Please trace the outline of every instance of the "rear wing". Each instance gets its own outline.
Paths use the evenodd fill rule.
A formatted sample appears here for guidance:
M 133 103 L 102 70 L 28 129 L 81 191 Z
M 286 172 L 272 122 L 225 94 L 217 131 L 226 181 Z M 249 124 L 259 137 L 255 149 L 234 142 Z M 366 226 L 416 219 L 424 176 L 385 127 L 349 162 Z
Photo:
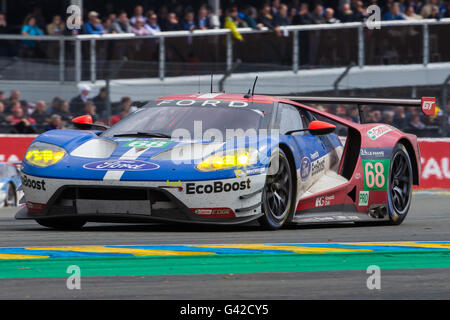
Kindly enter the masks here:
M 372 98 L 337 97 L 322 97 L 300 96 L 277 96 L 280 98 L 289 100 L 300 103 L 313 103 L 336 104 L 357 104 L 361 116 L 362 114 L 362 105 L 374 105 L 390 107 L 419 107 L 425 115 L 434 116 L 436 107 L 436 97 L 423 97 L 420 99 L 394 99 Z

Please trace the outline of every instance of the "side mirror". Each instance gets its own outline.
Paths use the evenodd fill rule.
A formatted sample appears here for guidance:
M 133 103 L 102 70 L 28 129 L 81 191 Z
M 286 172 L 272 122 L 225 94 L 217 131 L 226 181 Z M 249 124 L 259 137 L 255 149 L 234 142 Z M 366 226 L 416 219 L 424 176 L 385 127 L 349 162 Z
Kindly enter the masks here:
M 83 115 L 72 119 L 72 123 L 73 123 L 75 128 L 77 129 L 84 130 L 101 130 L 105 131 L 106 130 L 110 127 L 97 124 L 93 124 L 93 120 L 91 115 Z
M 326 122 L 320 121 L 312 121 L 309 125 L 308 130 L 311 134 L 317 136 L 322 135 L 326 135 L 334 132 L 336 128 L 336 126 L 332 124 Z

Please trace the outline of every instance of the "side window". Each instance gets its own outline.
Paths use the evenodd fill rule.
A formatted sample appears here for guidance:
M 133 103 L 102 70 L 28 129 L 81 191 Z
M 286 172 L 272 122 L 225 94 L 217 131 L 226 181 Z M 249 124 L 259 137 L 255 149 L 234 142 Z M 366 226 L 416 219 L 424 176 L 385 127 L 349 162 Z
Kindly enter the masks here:
M 304 123 L 300 111 L 296 108 L 290 105 L 280 103 L 278 110 L 277 119 L 277 125 L 280 130 L 280 134 L 284 134 L 290 131 L 302 129 L 304 128 Z

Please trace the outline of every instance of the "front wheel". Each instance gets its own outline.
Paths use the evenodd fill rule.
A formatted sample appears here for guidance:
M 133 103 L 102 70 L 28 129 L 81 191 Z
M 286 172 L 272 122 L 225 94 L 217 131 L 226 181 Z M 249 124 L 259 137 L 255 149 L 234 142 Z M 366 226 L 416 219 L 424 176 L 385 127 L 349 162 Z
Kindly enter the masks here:
M 5 207 L 13 207 L 17 206 L 17 195 L 14 187 L 10 182 L 7 187 L 7 192 L 6 190 L 7 197 L 5 201 Z
M 78 230 L 82 228 L 86 223 L 86 221 L 77 219 L 37 219 L 36 222 L 42 226 L 49 228 L 60 230 Z
M 282 150 L 279 150 L 275 156 L 271 159 L 265 185 L 262 196 L 262 209 L 264 214 L 259 220 L 260 224 L 264 227 L 270 230 L 275 230 L 279 229 L 287 222 L 291 221 L 294 213 L 294 181 L 290 164 L 285 154 Z
M 411 204 L 412 194 L 413 174 L 411 160 L 406 149 L 402 144 L 398 144 L 394 149 L 393 155 L 391 159 L 388 192 L 388 210 L 390 218 L 389 224 L 394 225 L 400 225 L 406 217 Z

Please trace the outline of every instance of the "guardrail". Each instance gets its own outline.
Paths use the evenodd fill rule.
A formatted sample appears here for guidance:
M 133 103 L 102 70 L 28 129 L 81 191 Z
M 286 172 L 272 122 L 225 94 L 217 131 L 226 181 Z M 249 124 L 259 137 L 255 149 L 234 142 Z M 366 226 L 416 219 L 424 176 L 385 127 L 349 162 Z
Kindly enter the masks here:
M 97 41 L 125 40 L 140 39 L 159 39 L 159 45 L 158 63 L 159 69 L 159 79 L 164 80 L 166 73 L 166 50 L 165 39 L 169 38 L 190 37 L 219 36 L 226 36 L 226 68 L 225 72 L 230 72 L 233 65 L 233 41 L 231 33 L 229 29 L 217 29 L 213 30 L 178 31 L 162 32 L 146 36 L 139 36 L 132 34 L 81 35 L 73 36 L 46 36 L 0 35 L 0 40 L 20 40 L 59 41 L 59 78 L 60 82 L 64 82 L 65 69 L 65 42 L 74 42 L 75 83 L 82 81 L 82 63 L 83 59 L 81 46 L 83 42 L 90 42 L 89 60 L 90 62 L 90 81 L 95 82 L 97 65 L 96 48 Z M 365 66 L 365 56 L 366 50 L 364 41 L 366 24 L 361 22 L 355 22 L 353 23 L 323 24 L 315 25 L 305 25 L 281 27 L 281 31 L 289 34 L 293 33 L 292 42 L 292 70 L 295 74 L 299 71 L 300 51 L 299 32 L 306 31 L 310 31 L 358 29 L 357 60 L 357 65 L 361 68 Z M 383 21 L 379 23 L 380 28 L 393 27 L 422 26 L 423 30 L 422 38 L 423 54 L 423 65 L 427 66 L 430 61 L 430 46 L 429 27 L 436 25 L 450 25 L 450 18 L 446 18 L 439 20 L 431 19 L 411 21 L 410 20 L 398 21 Z M 268 33 L 273 31 L 266 28 L 260 30 L 256 30 L 249 28 L 241 28 L 237 30 L 242 34 L 251 34 Z

